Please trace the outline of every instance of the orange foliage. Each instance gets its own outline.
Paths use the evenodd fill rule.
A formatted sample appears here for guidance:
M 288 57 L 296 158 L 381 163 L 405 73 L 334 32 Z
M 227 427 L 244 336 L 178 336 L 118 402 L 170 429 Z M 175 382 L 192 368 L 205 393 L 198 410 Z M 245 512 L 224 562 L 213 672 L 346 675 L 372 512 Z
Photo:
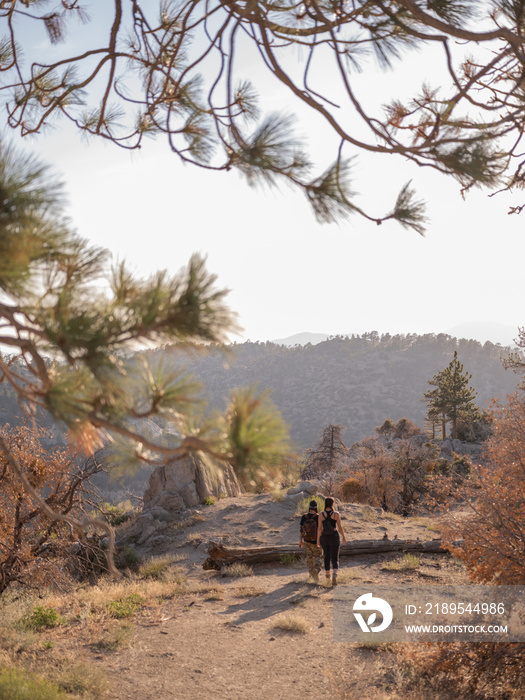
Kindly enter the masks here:
M 488 464 L 473 466 L 469 495 L 470 514 L 466 517 L 449 518 L 444 538 L 453 553 L 464 561 L 473 580 L 501 584 L 525 584 L 525 401 L 523 392 L 509 396 L 504 406 L 495 405 L 493 409 L 494 423 L 494 433 L 487 443 Z M 462 546 L 451 546 L 452 541 L 463 538 Z
M 525 695 L 525 643 L 515 643 L 461 642 L 463 643 L 421 644 L 415 649 L 410 645 L 400 645 L 408 647 L 399 650 L 397 654 L 409 665 L 417 670 L 415 677 L 424 679 L 427 694 L 416 696 L 428 698 L 462 698 L 474 700 L 521 700 Z
M 53 559 L 61 545 L 71 532 L 65 523 L 52 522 L 48 519 L 12 473 L 6 455 L 0 450 L 0 595 L 13 581 L 28 582 L 37 585 L 48 580 L 52 569 L 54 577 L 57 572 Z M 0 433 L 9 450 L 20 466 L 31 484 L 57 513 L 69 513 L 78 504 L 77 493 L 87 474 L 86 470 L 75 468 L 74 456 L 65 450 L 56 449 L 46 450 L 42 443 L 47 431 L 37 427 L 12 428 L 5 426 Z
M 68 437 L 68 444 L 82 452 L 87 456 L 93 454 L 97 449 L 101 449 L 104 444 L 99 430 L 90 423 L 86 421 L 75 423 L 69 428 Z
M 368 496 L 363 485 L 364 477 L 362 474 L 357 474 L 353 477 L 348 478 L 340 485 L 340 492 L 342 500 L 346 502 L 357 503 L 366 503 Z

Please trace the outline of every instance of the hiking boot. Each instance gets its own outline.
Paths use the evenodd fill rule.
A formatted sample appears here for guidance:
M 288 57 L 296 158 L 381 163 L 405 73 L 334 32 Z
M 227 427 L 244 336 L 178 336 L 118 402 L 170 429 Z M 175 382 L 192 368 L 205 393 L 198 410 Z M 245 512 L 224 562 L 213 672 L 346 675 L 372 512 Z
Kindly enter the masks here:
M 335 574 L 333 574 L 332 579 L 332 585 L 335 586 L 337 585 L 337 575 Z
M 319 582 L 319 574 L 318 572 L 314 572 L 311 574 L 311 578 L 313 582 L 313 583 L 318 584 Z

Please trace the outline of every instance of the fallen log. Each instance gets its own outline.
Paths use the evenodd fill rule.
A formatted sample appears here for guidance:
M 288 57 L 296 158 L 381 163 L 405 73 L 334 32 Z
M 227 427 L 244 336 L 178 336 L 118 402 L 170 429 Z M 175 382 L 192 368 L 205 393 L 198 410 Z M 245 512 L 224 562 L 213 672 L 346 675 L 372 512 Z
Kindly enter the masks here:
M 229 548 L 210 540 L 207 551 L 209 556 L 202 565 L 205 570 L 220 570 L 224 567 L 239 562 L 250 564 L 274 562 L 295 556 L 297 558 L 303 554 L 304 550 L 295 545 L 283 545 L 241 548 Z M 438 554 L 447 553 L 447 549 L 441 548 L 441 539 L 434 539 L 429 541 L 409 540 L 398 540 L 382 539 L 380 540 L 359 540 L 350 542 L 340 547 L 340 556 L 357 556 L 367 554 L 379 554 L 391 552 L 414 552 Z

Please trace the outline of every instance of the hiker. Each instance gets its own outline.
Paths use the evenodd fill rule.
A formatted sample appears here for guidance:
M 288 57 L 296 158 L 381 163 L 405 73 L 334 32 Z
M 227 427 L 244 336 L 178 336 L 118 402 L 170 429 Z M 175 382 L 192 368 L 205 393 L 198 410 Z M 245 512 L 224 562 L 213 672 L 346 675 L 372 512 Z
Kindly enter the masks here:
M 319 573 L 321 569 L 321 561 L 322 551 L 317 542 L 318 536 L 318 505 L 316 501 L 312 500 L 309 505 L 309 512 L 302 515 L 300 523 L 300 531 L 299 546 L 301 549 L 304 543 L 308 568 L 310 576 L 316 584 L 319 580 Z
M 325 500 L 325 507 L 323 512 L 319 516 L 319 523 L 317 539 L 317 544 L 323 548 L 325 575 L 328 583 L 330 579 L 330 565 L 332 568 L 332 584 L 337 586 L 338 561 L 340 542 L 339 532 L 342 537 L 343 543 L 346 544 L 346 538 L 343 529 L 339 512 L 333 510 L 334 499 L 328 496 Z

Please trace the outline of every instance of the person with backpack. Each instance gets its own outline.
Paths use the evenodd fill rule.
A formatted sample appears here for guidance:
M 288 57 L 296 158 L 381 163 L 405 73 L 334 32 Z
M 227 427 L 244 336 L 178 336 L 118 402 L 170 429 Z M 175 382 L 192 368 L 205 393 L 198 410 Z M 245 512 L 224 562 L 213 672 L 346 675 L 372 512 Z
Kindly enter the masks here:
M 346 539 L 339 512 L 333 510 L 334 499 L 328 496 L 325 500 L 325 506 L 324 510 L 319 516 L 319 524 L 317 540 L 317 544 L 321 546 L 324 554 L 324 565 L 327 582 L 330 580 L 330 567 L 332 567 L 332 585 L 337 585 L 338 564 L 340 541 L 340 534 L 345 545 Z
M 312 500 L 309 505 L 309 512 L 302 515 L 300 523 L 300 533 L 299 546 L 301 549 L 304 544 L 306 554 L 307 564 L 310 576 L 316 584 L 319 580 L 319 573 L 321 569 L 321 563 L 322 551 L 317 541 L 318 537 L 318 505 L 316 501 Z

